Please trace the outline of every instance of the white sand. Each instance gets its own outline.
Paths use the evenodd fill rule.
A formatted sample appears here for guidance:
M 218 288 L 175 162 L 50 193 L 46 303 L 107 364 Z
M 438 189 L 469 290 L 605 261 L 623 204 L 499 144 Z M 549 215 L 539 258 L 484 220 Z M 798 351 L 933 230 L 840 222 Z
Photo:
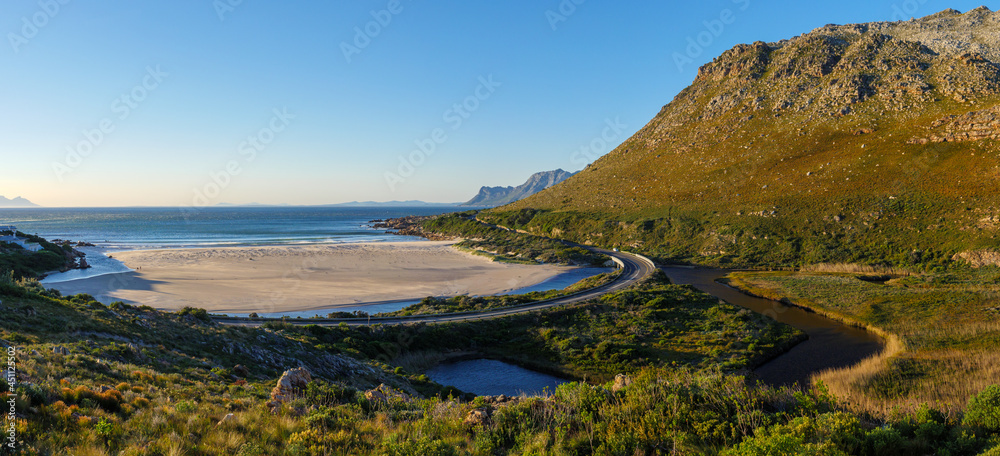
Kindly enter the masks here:
M 117 300 L 164 309 L 178 309 L 188 306 L 205 308 L 211 312 L 246 313 L 292 312 L 436 296 L 493 294 L 534 285 L 570 268 L 547 265 L 519 265 L 495 263 L 486 258 L 467 254 L 450 247 L 454 242 L 395 242 L 291 247 L 287 246 L 156 250 L 114 253 L 115 257 L 137 272 L 52 284 L 64 294 L 89 293 L 105 303 Z

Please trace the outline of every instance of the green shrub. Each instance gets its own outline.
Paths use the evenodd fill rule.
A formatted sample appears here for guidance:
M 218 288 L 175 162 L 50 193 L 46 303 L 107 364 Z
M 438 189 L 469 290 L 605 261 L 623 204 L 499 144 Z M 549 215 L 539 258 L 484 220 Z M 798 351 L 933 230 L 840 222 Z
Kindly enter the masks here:
M 182 401 L 177 403 L 176 408 L 177 412 L 182 413 L 189 413 L 194 412 L 197 408 L 196 404 L 190 401 Z
M 979 456 L 1000 456 L 1000 445 L 998 445 L 980 454 Z
M 989 387 L 970 399 L 965 414 L 963 424 L 972 427 L 979 427 L 992 432 L 1000 432 L 1000 385 L 994 385 Z
M 901 456 L 906 454 L 904 447 L 904 440 L 901 434 L 896 429 L 890 428 L 877 428 L 867 433 L 865 437 L 861 454 L 864 456 Z
M 199 320 L 210 323 L 211 319 L 208 313 L 205 309 L 189 307 L 185 307 L 178 312 L 178 316 L 185 316 L 190 315 Z
M 403 437 L 401 438 L 393 438 L 386 443 L 385 454 L 389 456 L 458 456 L 457 450 L 443 442 L 437 441 L 432 441 L 426 437 L 423 437 L 418 440 L 411 440 Z
M 857 417 L 842 412 L 824 414 L 815 418 L 807 417 L 796 418 L 786 425 L 779 425 L 766 429 L 732 449 L 721 454 L 729 456 L 812 455 L 837 456 L 858 453 L 863 442 L 858 438 L 860 431 L 860 425 Z

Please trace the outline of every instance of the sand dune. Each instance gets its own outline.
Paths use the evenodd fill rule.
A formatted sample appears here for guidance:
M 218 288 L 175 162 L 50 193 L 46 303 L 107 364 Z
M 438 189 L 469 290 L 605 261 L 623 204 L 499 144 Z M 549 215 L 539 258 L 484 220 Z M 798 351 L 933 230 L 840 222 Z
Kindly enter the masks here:
M 120 252 L 113 255 L 137 272 L 98 277 L 52 285 L 65 294 L 88 293 L 105 302 L 118 300 L 163 309 L 179 309 L 185 306 L 201 307 L 213 312 L 250 313 L 291 312 L 433 296 L 492 294 L 533 285 L 570 268 L 550 265 L 537 266 L 494 263 L 485 258 L 463 253 L 452 247 L 453 242 L 397 242 L 361 244 L 156 250 Z

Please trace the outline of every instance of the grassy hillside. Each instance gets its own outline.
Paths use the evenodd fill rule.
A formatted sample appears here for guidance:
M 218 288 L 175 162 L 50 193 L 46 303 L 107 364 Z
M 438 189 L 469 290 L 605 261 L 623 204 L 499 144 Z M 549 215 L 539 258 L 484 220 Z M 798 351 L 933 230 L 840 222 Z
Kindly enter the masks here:
M 964 407 L 968 396 L 992 384 L 1000 384 L 1000 301 L 1000 268 L 992 267 L 974 271 L 953 269 L 949 272 L 896 277 L 878 277 L 885 283 L 862 280 L 855 274 L 805 273 L 778 272 L 772 273 L 738 273 L 733 276 L 734 284 L 753 293 L 775 299 L 784 298 L 832 316 L 875 329 L 890 336 L 889 349 L 881 356 L 853 367 L 819 375 L 837 395 L 868 411 L 886 414 L 899 409 L 917 409 L 921 404 L 932 403 L 946 410 L 957 411 Z
M 666 353 L 685 347 L 714 346 L 732 354 L 734 349 L 718 343 L 742 343 L 728 334 L 756 337 L 744 331 L 759 324 L 755 319 L 736 314 L 688 288 L 653 283 L 613 296 L 597 308 L 566 309 L 529 317 L 530 331 L 520 330 L 518 319 L 505 319 L 496 324 L 355 328 L 292 327 L 281 323 L 262 329 L 217 326 L 194 308 L 174 315 L 117 304 L 107 308 L 81 295 L 65 300 L 42 297 L 35 282 L 3 285 L 2 344 L 17 347 L 16 454 L 93 456 L 102 455 L 311 455 L 637 455 L 761 455 L 770 454 L 879 455 L 939 454 L 976 456 L 1000 444 L 1000 389 L 991 387 L 971 398 L 964 416 L 946 416 L 932 406 L 886 419 L 860 415 L 845 409 L 822 387 L 807 391 L 754 386 L 741 377 L 710 368 L 695 370 L 682 364 L 655 368 L 638 361 L 629 368 L 630 375 L 601 384 L 569 383 L 545 397 L 504 399 L 499 397 L 458 400 L 455 390 L 428 383 L 425 377 L 388 364 L 409 347 L 440 348 L 443 343 L 487 342 L 502 345 L 502 337 L 537 348 L 521 351 L 526 358 L 537 352 L 570 354 L 565 363 L 593 370 L 571 356 L 588 356 L 601 369 L 617 367 L 576 348 L 569 336 L 597 337 L 625 345 L 609 352 L 622 357 L 629 343 Z M 282 369 L 303 364 L 314 374 L 312 381 L 289 392 L 277 405 L 269 393 Z M 653 343 L 634 338 L 639 318 L 668 326 L 648 333 Z M 714 357 L 697 355 L 688 359 L 715 365 Z
M 106 306 L 85 295 L 59 297 L 32 280 L 15 281 L 8 275 L 0 276 L 0 347 L 13 349 L 16 455 L 252 455 L 517 454 L 525 437 L 540 441 L 565 424 L 564 434 L 543 445 L 567 449 L 584 447 L 585 431 L 576 424 L 583 418 L 575 410 L 584 394 L 589 408 L 605 407 L 611 415 L 616 404 L 602 389 L 588 385 L 567 386 L 557 398 L 519 401 L 506 408 L 497 403 L 496 425 L 483 430 L 462 423 L 467 412 L 484 406 L 453 388 L 435 384 L 421 372 L 454 355 L 490 356 L 565 376 L 603 382 L 620 373 L 636 373 L 648 368 L 709 369 L 706 381 L 737 385 L 738 379 L 724 379 L 719 371 L 738 373 L 784 350 L 802 335 L 790 328 L 722 303 L 688 287 L 669 285 L 659 278 L 586 305 L 486 321 L 440 325 L 349 327 L 294 326 L 280 321 L 257 328 L 216 325 L 204 310 L 188 308 L 174 314 L 117 303 Z M 312 374 L 312 381 L 276 405 L 271 391 L 284 371 L 302 366 Z M 532 402 L 554 408 L 524 428 L 523 413 L 540 411 Z M 727 438 L 706 436 L 713 446 L 745 437 L 726 427 Z M 645 438 L 648 446 L 674 438 L 661 428 Z M 752 393 L 791 401 L 791 391 Z M 619 429 L 602 439 L 630 438 Z M 642 379 L 678 374 L 657 370 Z M 637 395 L 636 410 L 652 405 Z
M 480 215 L 486 220 L 527 231 L 592 244 L 633 248 L 662 257 L 720 264 L 785 266 L 817 262 L 886 262 L 894 264 L 938 264 L 965 250 L 996 249 L 1000 215 L 1000 145 L 1000 65 L 993 45 L 1000 22 L 1000 14 L 980 9 L 963 14 L 946 12 L 913 22 L 830 26 L 781 42 L 737 46 L 701 69 L 696 80 L 634 136 L 569 180 L 524 200 Z

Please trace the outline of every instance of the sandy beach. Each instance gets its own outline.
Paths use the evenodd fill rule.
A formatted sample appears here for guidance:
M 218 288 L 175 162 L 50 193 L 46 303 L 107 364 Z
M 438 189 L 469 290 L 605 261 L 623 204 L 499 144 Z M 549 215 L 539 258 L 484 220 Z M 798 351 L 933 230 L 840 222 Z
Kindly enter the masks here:
M 452 247 L 453 242 L 395 242 L 390 243 L 157 250 L 121 252 L 113 254 L 136 272 L 51 284 L 65 294 L 89 293 L 103 302 L 120 301 L 163 309 L 178 309 L 188 306 L 205 308 L 211 312 L 244 313 L 266 313 L 302 311 L 435 296 L 494 294 L 537 284 L 570 268 L 560 266 L 542 265 L 538 266 L 495 263 L 486 258 L 465 253 Z

